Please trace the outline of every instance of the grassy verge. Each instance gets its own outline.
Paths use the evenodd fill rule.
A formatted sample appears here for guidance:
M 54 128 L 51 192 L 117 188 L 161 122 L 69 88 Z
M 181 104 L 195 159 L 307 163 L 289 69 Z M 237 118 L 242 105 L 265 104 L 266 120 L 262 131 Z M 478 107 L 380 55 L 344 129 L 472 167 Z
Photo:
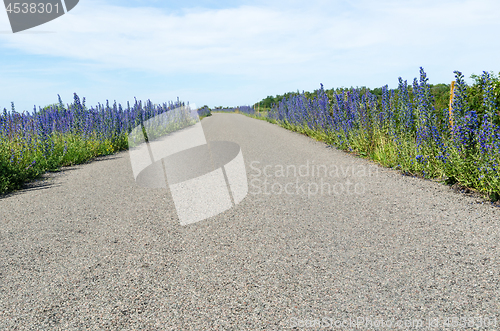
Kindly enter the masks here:
M 109 155 L 127 148 L 127 139 L 126 135 L 113 139 L 100 139 L 96 136 L 83 138 L 81 135 L 54 133 L 42 141 L 33 141 L 28 146 L 25 141 L 19 140 L 0 140 L 0 193 L 4 193 L 20 189 L 22 188 L 24 183 L 40 177 L 43 173 L 57 171 L 62 167 L 81 164 L 99 156 Z
M 497 173 L 476 165 L 484 163 L 477 154 L 464 157 L 463 151 L 454 148 L 452 141 L 448 140 L 446 148 L 449 152 L 445 163 L 439 159 L 440 154 L 436 146 L 419 146 L 414 136 L 409 135 L 400 139 L 394 139 L 389 133 L 378 130 L 370 134 L 360 132 L 352 137 L 350 143 L 346 144 L 342 139 L 338 139 L 339 132 L 328 132 L 312 129 L 305 123 L 301 125 L 292 124 L 286 121 L 279 121 L 265 116 L 243 113 L 243 115 L 278 125 L 286 129 L 306 135 L 318 141 L 324 142 L 348 153 L 368 159 L 382 166 L 398 170 L 403 174 L 428 179 L 436 180 L 444 184 L 453 186 L 457 190 L 478 195 L 492 202 L 500 202 L 500 182 Z M 500 164 L 500 156 L 493 160 L 487 162 Z M 423 155 L 417 159 L 414 155 Z

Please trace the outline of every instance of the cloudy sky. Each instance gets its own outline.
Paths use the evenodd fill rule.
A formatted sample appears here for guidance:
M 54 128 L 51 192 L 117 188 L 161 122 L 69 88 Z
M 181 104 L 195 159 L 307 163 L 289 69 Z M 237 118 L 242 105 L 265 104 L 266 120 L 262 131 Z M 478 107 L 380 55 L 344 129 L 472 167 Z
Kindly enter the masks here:
M 170 1 L 150 0 L 80 0 L 79 4 L 69 13 L 55 20 L 24 32 L 12 34 L 6 11 L 0 9 L 0 109 L 9 108 L 13 100 L 18 111 L 26 110 L 56 102 L 59 93 L 65 102 L 71 102 L 74 91 L 86 97 L 88 106 L 114 99 L 122 103 L 136 98 L 160 103 L 178 98 L 198 105 L 229 106 L 252 104 L 268 96 L 299 90 L 313 91 L 322 83 L 328 88 L 358 86 L 379 87 L 386 84 L 395 88 L 399 76 L 410 81 L 418 75 L 419 67 L 424 67 L 432 83 L 449 83 L 454 77 L 453 70 L 460 70 L 468 77 L 486 70 L 500 73 L 500 1 L 496 0 L 350 0 L 346 1 L 326 0 L 297 1 L 293 0 L 199 0 Z

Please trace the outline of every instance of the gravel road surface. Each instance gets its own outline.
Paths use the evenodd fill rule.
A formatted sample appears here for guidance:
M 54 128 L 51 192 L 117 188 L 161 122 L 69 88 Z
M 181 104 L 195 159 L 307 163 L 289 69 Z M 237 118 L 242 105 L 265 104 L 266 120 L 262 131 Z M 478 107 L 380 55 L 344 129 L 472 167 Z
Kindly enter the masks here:
M 49 175 L 47 180 L 30 184 L 27 189 L 0 197 L 0 330 L 247 330 L 324 329 L 332 323 L 332 329 L 373 329 L 381 321 L 407 324 L 402 329 L 415 329 L 420 320 L 425 329 L 446 330 L 446 319 L 465 317 L 476 318 L 470 326 L 479 329 L 479 323 L 490 320 L 489 330 L 500 329 L 500 237 L 500 208 L 457 193 L 438 183 L 404 176 L 269 123 L 234 114 L 216 114 L 201 121 L 208 141 L 233 141 L 241 146 L 248 177 L 249 193 L 241 203 L 221 214 L 194 224 L 181 227 L 168 189 L 139 188 L 134 181 L 128 151 Z

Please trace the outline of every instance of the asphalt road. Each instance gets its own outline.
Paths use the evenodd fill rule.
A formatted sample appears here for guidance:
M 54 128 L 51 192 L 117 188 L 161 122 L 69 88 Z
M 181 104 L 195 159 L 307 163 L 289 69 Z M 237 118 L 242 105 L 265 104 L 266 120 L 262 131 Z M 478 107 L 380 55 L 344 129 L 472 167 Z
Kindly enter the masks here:
M 428 330 L 444 329 L 446 319 L 465 317 L 475 318 L 470 324 L 477 327 L 489 317 L 491 330 L 500 329 L 499 252 L 500 209 L 455 192 L 439 183 L 403 176 L 269 123 L 234 114 L 217 114 L 202 121 L 207 139 L 213 141 L 230 141 L 240 145 L 247 170 L 249 193 L 241 203 L 221 214 L 187 226 L 180 225 L 170 193 L 167 189 L 139 188 L 134 181 L 128 151 L 50 175 L 46 181 L 34 183 L 27 189 L 0 198 L 0 330 L 239 330 L 324 329 L 330 324 L 338 326 L 329 329 L 371 329 L 368 320 L 401 323 L 401 329 L 413 329 L 421 321 Z

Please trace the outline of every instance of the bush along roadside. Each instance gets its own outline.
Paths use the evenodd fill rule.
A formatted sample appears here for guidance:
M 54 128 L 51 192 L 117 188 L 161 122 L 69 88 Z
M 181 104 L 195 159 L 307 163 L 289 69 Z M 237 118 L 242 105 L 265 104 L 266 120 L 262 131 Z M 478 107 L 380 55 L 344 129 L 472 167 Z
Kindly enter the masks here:
M 203 107 L 198 109 L 198 115 L 200 119 L 200 120 L 204 118 L 212 115 L 211 110 L 208 106 L 203 106 Z

